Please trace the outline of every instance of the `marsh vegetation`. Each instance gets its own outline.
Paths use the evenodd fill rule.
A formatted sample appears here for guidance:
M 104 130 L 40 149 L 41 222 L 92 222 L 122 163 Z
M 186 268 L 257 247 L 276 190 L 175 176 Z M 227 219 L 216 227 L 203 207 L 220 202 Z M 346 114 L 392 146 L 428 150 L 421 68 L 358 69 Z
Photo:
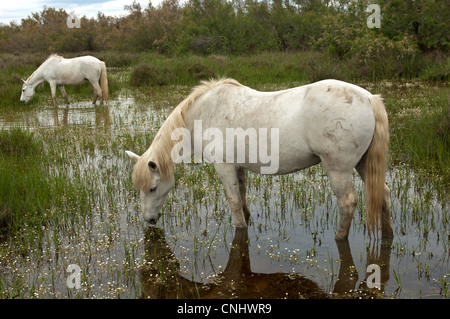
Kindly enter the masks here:
M 450 225 L 449 206 L 448 83 L 418 80 L 376 81 L 360 80 L 357 84 L 384 96 L 390 120 L 391 146 L 387 183 L 391 190 L 391 203 L 395 239 L 389 242 L 369 238 L 365 224 L 363 187 L 356 174 L 358 205 L 347 244 L 341 245 L 333 241 L 337 223 L 337 205 L 326 175 L 320 165 L 295 174 L 274 177 L 248 174 L 251 222 L 247 232 L 237 232 L 220 181 L 210 164 L 177 165 L 177 184 L 163 208 L 163 216 L 155 228 L 149 228 L 140 220 L 138 195 L 131 183 L 132 164 L 123 150 L 132 149 L 142 153 L 147 149 L 163 121 L 198 81 L 195 75 L 202 68 L 185 68 L 186 63 L 213 70 L 215 76 L 226 75 L 261 90 L 277 90 L 307 83 L 312 75 L 299 76 L 292 67 L 301 56 L 278 53 L 245 58 L 189 56 L 169 61 L 154 55 L 141 55 L 140 61 L 161 69 L 168 68 L 176 75 L 165 83 L 133 85 L 134 66 L 111 68 L 108 72 L 111 93 L 109 106 L 91 106 L 91 86 L 66 88 L 74 102 L 68 107 L 53 108 L 48 86 L 38 89 L 34 100 L 27 106 L 17 105 L 20 82 L 10 82 L 17 100 L 2 100 L 0 112 L 0 208 L 1 222 L 0 257 L 0 297 L 5 298 L 202 298 L 206 297 L 255 298 L 449 298 Z M 367 267 L 372 263 L 381 267 L 381 290 L 367 288 Z M 70 263 L 81 267 L 81 289 L 68 288 L 66 281 Z M 21 74 L 31 71 L 32 66 L 13 71 Z M 265 67 L 254 67 L 255 63 L 263 63 Z M 279 67 L 282 76 L 273 71 Z M 177 74 L 177 68 L 187 71 Z M 248 70 L 247 79 L 242 70 Z
M 369 1 L 333 1 L 299 0 L 290 1 L 166 0 L 159 5 L 142 8 L 136 1 L 126 7 L 128 14 L 117 18 L 99 13 L 95 19 L 79 15 L 81 29 L 67 28 L 67 11 L 49 7 L 23 18 L 20 24 L 0 25 L 0 297 L 5 298 L 313 298 L 448 298 L 450 283 L 449 167 L 450 92 L 448 83 L 450 71 L 448 19 L 450 9 L 445 1 L 379 1 L 383 18 L 381 28 L 367 27 Z M 395 239 L 386 242 L 369 237 L 365 225 L 363 186 L 356 175 L 358 203 L 348 242 L 336 244 L 337 204 L 321 165 L 291 175 L 274 177 L 248 174 L 248 199 L 252 218 L 247 232 L 237 231 L 219 179 L 210 164 L 177 165 L 176 185 L 163 209 L 163 218 L 151 229 L 140 220 L 138 195 L 131 183 L 132 165 L 124 150 L 145 151 L 170 111 L 201 81 L 212 77 L 231 77 L 255 89 L 273 91 L 331 78 L 352 82 L 384 97 L 390 123 L 391 140 L 387 181 L 390 190 Z M 92 88 L 89 84 L 65 88 L 73 104 L 57 108 L 53 108 L 48 83 L 36 88 L 36 96 L 25 106 L 19 102 L 22 83 L 52 52 L 68 58 L 90 54 L 107 63 L 110 98 L 108 106 L 91 106 Z M 78 290 L 67 285 L 68 265 L 79 265 L 82 285 Z M 369 288 L 369 264 L 380 266 L 380 289 Z

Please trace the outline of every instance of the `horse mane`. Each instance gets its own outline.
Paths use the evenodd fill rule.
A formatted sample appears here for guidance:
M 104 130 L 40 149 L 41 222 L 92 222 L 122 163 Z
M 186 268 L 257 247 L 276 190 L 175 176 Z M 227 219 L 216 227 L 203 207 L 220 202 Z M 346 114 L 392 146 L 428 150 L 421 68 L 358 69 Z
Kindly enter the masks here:
M 47 61 L 52 58 L 62 58 L 60 59 L 64 58 L 64 57 L 55 53 L 53 54 L 52 54 L 45 60 Z
M 62 59 L 63 57 L 57 54 L 51 54 L 35 71 L 31 74 L 25 82 L 28 84 L 31 79 L 35 74 L 35 73 L 43 67 L 48 62 L 52 59 L 55 58 L 60 58 Z
M 194 88 L 188 97 L 179 104 L 172 112 L 162 125 L 155 137 L 150 147 L 140 158 L 135 165 L 133 172 L 133 183 L 136 189 L 148 189 L 150 186 L 150 171 L 148 165 L 149 160 L 154 161 L 157 165 L 162 179 L 167 179 L 174 174 L 175 165 L 172 160 L 171 155 L 171 151 L 178 141 L 170 139 L 172 132 L 177 128 L 182 128 L 186 127 L 185 122 L 185 115 L 191 105 L 201 96 L 212 89 L 221 85 L 228 84 L 238 86 L 242 86 L 238 81 L 228 78 L 224 78 L 216 80 L 202 81 L 201 84 Z

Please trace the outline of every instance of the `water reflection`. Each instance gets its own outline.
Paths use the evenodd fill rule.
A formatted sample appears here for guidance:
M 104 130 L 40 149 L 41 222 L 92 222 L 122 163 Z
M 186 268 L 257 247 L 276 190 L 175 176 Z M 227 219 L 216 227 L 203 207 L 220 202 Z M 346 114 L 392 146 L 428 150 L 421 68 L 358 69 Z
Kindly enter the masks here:
M 107 130 L 111 129 L 111 120 L 110 111 L 108 106 L 97 106 L 99 107 L 95 107 L 95 113 L 96 127 L 98 128 L 102 126 Z
M 140 280 L 142 284 L 142 298 L 170 299 L 181 298 L 198 298 L 202 299 L 217 298 L 239 298 L 250 299 L 269 298 L 273 299 L 278 298 L 298 299 L 309 298 L 353 298 L 357 297 L 376 298 L 380 297 L 389 278 L 389 264 L 391 242 L 382 242 L 380 250 L 373 248 L 367 255 L 367 265 L 376 264 L 380 266 L 381 272 L 381 289 L 374 288 L 370 289 L 366 284 L 367 276 L 358 284 L 358 276 L 351 253 L 348 240 L 336 242 L 340 257 L 340 268 L 338 278 L 335 283 L 333 293 L 329 294 L 322 290 L 317 283 L 301 275 L 292 273 L 258 273 L 252 272 L 249 251 L 248 230 L 239 228 L 235 232 L 226 267 L 206 284 L 185 278 L 181 273 L 180 263 L 166 242 L 164 230 L 154 227 L 149 227 L 145 233 L 145 262 L 140 271 Z
M 59 108 L 57 107 L 54 108 L 53 115 L 53 119 L 54 121 L 53 126 L 59 126 L 62 124 L 63 126 L 67 126 L 68 124 L 68 118 L 69 110 L 69 106 L 68 106 L 64 109 L 63 110 L 63 114 L 62 123 L 60 123 L 59 118 Z
M 95 126 L 98 128 L 103 127 L 108 130 L 111 128 L 111 120 L 110 111 L 108 106 L 98 106 L 91 108 L 86 109 L 82 108 L 71 108 L 69 105 L 64 108 L 59 108 L 57 107 L 53 108 L 53 121 L 52 125 L 49 123 L 46 124 L 56 127 L 73 125 L 80 124 L 87 124 L 92 126 L 92 118 L 95 118 Z M 70 120 L 68 119 L 70 114 Z M 91 116 L 95 114 L 95 117 Z
M 89 127 L 105 127 L 105 129 L 110 129 L 112 124 L 110 110 L 109 106 L 98 106 L 92 107 L 91 104 L 87 105 L 87 106 L 82 103 L 78 103 L 62 108 L 53 107 L 44 109 L 30 110 L 19 112 L 5 113 L 0 115 L 0 128 L 23 127 L 34 129 L 35 128 L 62 127 L 81 125 Z
M 389 279 L 390 254 L 391 256 L 392 239 L 383 239 L 379 246 L 375 244 L 370 247 L 367 247 L 367 256 L 366 269 L 370 270 L 367 272 L 363 280 L 358 283 L 358 276 L 351 252 L 348 240 L 340 241 L 336 241 L 340 258 L 340 265 L 338 279 L 335 283 L 333 293 L 341 295 L 347 294 L 356 291 L 371 291 L 375 285 L 379 288 L 379 293 L 384 293 L 384 289 Z M 379 267 L 379 274 L 377 274 L 368 266 L 375 265 Z M 374 276 L 378 276 L 375 281 Z

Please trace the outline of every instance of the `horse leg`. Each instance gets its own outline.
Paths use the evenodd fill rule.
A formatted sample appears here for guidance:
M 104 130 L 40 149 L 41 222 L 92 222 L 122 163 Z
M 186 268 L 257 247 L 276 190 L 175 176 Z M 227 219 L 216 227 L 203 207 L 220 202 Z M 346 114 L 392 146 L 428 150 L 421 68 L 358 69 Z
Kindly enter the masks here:
M 358 272 L 355 267 L 348 240 L 337 240 L 336 243 L 338 250 L 339 255 L 340 263 L 339 271 L 337 280 L 334 286 L 333 293 L 338 293 L 340 294 L 347 293 L 355 288 L 358 282 Z
M 387 238 L 385 239 L 393 238 L 393 232 L 391 216 L 390 211 L 390 190 L 385 183 L 384 190 L 384 200 L 382 208 L 381 228 L 382 234 L 382 238 Z M 357 171 L 364 183 L 365 183 L 365 155 L 356 167 Z
M 57 106 L 56 93 L 56 84 L 54 83 L 50 83 L 51 93 L 52 98 L 54 106 L 56 107 Z
M 69 101 L 68 97 L 65 91 L 65 89 L 63 85 L 58 85 L 58 87 L 63 95 L 63 96 L 65 99 L 68 106 L 70 104 Z
M 245 217 L 247 224 L 248 224 L 250 216 L 250 212 L 248 206 L 247 207 L 246 188 L 246 173 L 244 169 L 239 169 L 238 172 L 238 177 L 240 194 L 243 206 L 244 217 Z
M 91 82 L 92 86 L 93 84 L 94 92 L 94 98 L 93 103 L 95 106 L 98 97 L 100 97 L 101 101 L 100 102 L 101 106 L 103 103 L 103 99 L 101 89 L 98 83 L 96 82 Z
M 238 171 L 235 166 L 223 163 L 217 163 L 213 166 L 215 166 L 216 171 L 220 177 L 224 186 L 226 195 L 230 204 L 231 209 L 233 213 L 234 218 L 236 227 L 240 228 L 248 225 L 246 220 L 243 205 L 243 201 L 241 197 L 240 185 L 244 183 L 239 183 Z
M 336 232 L 335 239 L 340 240 L 347 239 L 353 216 L 357 203 L 357 197 L 353 187 L 352 178 L 352 170 L 347 171 L 328 171 L 329 176 L 332 189 L 337 198 L 338 202 L 340 218 L 338 228 Z

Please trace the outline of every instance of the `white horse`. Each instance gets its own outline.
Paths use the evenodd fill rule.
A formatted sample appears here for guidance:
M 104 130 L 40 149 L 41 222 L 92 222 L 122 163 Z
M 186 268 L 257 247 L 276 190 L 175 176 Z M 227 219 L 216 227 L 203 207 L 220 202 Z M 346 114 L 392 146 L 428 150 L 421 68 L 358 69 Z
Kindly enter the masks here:
M 148 150 L 141 156 L 125 151 L 135 163 L 132 176 L 134 187 L 140 190 L 141 200 L 141 212 L 145 221 L 154 224 L 159 217 L 161 207 L 174 184 L 175 154 L 179 153 L 180 134 L 173 134 L 181 128 L 186 132 L 183 139 L 191 149 L 182 151 L 202 157 L 207 161 L 214 163 L 215 169 L 222 181 L 234 216 L 236 227 L 247 227 L 250 214 L 246 200 L 246 170 L 260 173 L 267 163 L 249 153 L 257 147 L 269 149 L 278 154 L 278 169 L 273 174 L 285 174 L 297 171 L 322 162 L 329 176 L 331 186 L 338 200 L 340 218 L 335 239 L 347 239 L 357 200 L 352 181 L 352 172 L 355 167 L 366 186 L 366 205 L 369 234 L 378 232 L 381 223 L 382 237 L 391 238 L 393 234 L 390 212 L 390 192 L 385 183 L 389 137 L 387 114 L 380 95 L 373 95 L 361 87 L 336 80 L 327 80 L 291 89 L 274 92 L 258 92 L 229 78 L 216 81 L 204 82 L 177 106 L 161 127 Z M 271 145 L 253 145 L 249 142 L 252 132 L 262 128 L 278 130 L 279 139 Z M 240 128 L 244 133 L 244 143 L 227 142 L 221 146 L 220 132 L 227 134 L 230 128 Z M 245 151 L 245 160 L 233 160 L 235 153 Z M 212 140 L 213 136 L 220 141 L 204 146 L 203 140 Z M 260 130 L 259 143 L 268 141 L 261 132 L 268 132 Z M 202 129 L 201 133 L 195 132 L 200 122 Z M 214 143 L 215 150 L 211 151 L 211 144 Z M 229 158 L 227 152 L 233 154 Z
M 97 98 L 100 98 L 100 103 L 103 104 L 103 100 L 108 101 L 108 85 L 106 67 L 105 63 L 94 57 L 90 56 L 84 56 L 70 59 L 66 59 L 58 55 L 53 54 L 36 69 L 36 70 L 26 81 L 22 79 L 23 82 L 22 93 L 19 101 L 27 103 L 35 94 L 35 87 L 44 81 L 46 81 L 50 84 L 52 99 L 55 106 L 57 105 L 56 94 L 56 87 L 58 87 L 69 105 L 69 101 L 63 85 L 77 85 L 88 81 L 93 85 L 94 91 L 94 99 L 93 104 L 96 103 Z

